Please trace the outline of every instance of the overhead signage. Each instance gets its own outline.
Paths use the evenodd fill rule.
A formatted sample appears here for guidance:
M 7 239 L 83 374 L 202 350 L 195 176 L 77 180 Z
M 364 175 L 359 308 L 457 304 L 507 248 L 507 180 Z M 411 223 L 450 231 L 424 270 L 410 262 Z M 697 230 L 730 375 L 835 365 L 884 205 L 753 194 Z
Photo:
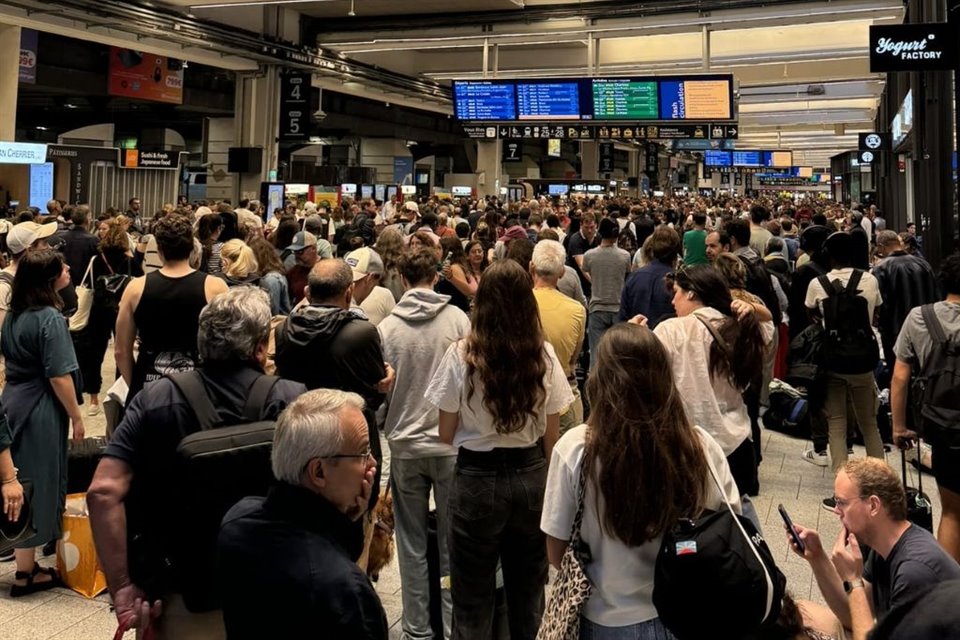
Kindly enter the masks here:
M 38 31 L 22 27 L 20 37 L 20 47 L 19 70 L 18 78 L 20 83 L 25 84 L 36 84 L 38 41 Z
M 468 197 L 472 195 L 472 187 L 468 186 L 452 186 L 451 191 L 452 195 L 456 197 Z
M 599 165 L 598 170 L 601 173 L 612 173 L 614 170 L 614 144 L 609 142 L 603 142 L 598 144 Z
M 668 143 L 673 150 L 684 151 L 724 150 L 731 151 L 735 148 L 735 140 L 713 139 L 709 140 L 673 140 Z
M 306 141 L 309 137 L 309 104 L 312 74 L 304 71 L 288 71 L 280 74 L 280 108 L 279 141 Z
M 789 168 L 793 166 L 793 160 L 792 151 L 762 151 L 762 166 L 772 168 Z
M 64 159 L 68 161 L 70 166 L 70 202 L 85 203 L 89 202 L 90 182 L 89 178 L 92 166 L 96 163 L 103 162 L 119 164 L 118 157 L 120 150 L 116 148 L 64 145 L 49 145 L 46 151 L 46 159 L 54 162 L 58 159 Z
M 871 133 L 863 133 L 859 134 L 859 143 L 858 148 L 862 150 L 870 150 L 875 152 L 880 151 L 886 151 L 891 149 L 891 137 L 889 133 L 869 132 Z
M 522 143 L 518 141 L 505 141 L 502 145 L 502 162 L 507 163 L 516 163 L 522 161 Z
M 742 186 L 743 184 L 743 174 L 739 172 L 737 172 L 734 176 L 734 185 L 737 186 Z
M 734 118 L 733 75 L 705 75 L 682 77 L 634 77 L 572 78 L 533 80 L 507 79 L 470 81 L 457 79 L 453 83 L 454 113 L 459 120 L 501 122 L 556 120 L 624 122 L 728 121 Z
M 860 150 L 858 156 L 858 160 L 861 165 L 868 165 L 873 163 L 877 159 L 878 153 L 874 151 L 868 150 Z
M 606 139 L 629 141 L 646 139 L 661 140 L 710 140 L 712 132 L 725 136 L 731 133 L 735 136 L 737 127 L 718 124 L 647 124 L 636 122 L 624 124 L 579 124 L 547 123 L 508 125 L 464 125 L 464 130 L 468 137 L 478 139 L 497 137 L 501 139 L 552 139 L 583 140 Z
M 463 125 L 462 128 L 467 137 L 473 139 L 497 139 L 497 127 L 493 125 Z
M 704 155 L 704 165 L 707 167 L 731 167 L 733 163 L 732 152 L 719 150 L 707 150 Z
M 171 151 L 143 151 L 136 149 L 120 149 L 121 157 L 121 167 L 126 168 L 155 169 L 179 169 L 179 152 Z
M 956 62 L 956 38 L 955 27 L 947 23 L 928 23 L 926 24 L 872 25 L 869 32 L 870 50 L 870 72 L 952 70 Z
M 646 150 L 646 172 L 656 174 L 659 170 L 659 146 L 655 143 L 648 143 Z
M 40 164 L 46 162 L 47 150 L 47 144 L 29 143 L 5 142 L 0 142 L 0 164 Z
M 183 104 L 183 84 L 184 70 L 182 61 L 174 58 L 115 47 L 110 47 L 108 95 L 174 104 Z

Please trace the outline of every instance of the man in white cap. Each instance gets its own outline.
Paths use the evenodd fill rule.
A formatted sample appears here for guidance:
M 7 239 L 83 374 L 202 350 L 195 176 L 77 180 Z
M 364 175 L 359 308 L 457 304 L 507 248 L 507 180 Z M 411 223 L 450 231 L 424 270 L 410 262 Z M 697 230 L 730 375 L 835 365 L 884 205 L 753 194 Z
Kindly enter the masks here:
M 411 232 L 413 224 L 415 223 L 419 214 L 419 208 L 416 202 L 410 201 L 406 201 L 399 212 L 400 218 L 394 226 L 405 237 Z
M 292 304 L 296 306 L 304 297 L 310 271 L 319 259 L 317 249 L 317 237 L 310 232 L 302 231 L 295 234 L 292 244 L 286 248 L 291 251 L 294 258 L 294 264 L 288 268 L 286 275 Z
M 353 272 L 353 306 L 361 309 L 372 324 L 376 326 L 391 313 L 395 304 L 395 300 L 390 290 L 378 285 L 384 273 L 384 265 L 379 255 L 372 249 L 364 247 L 346 254 L 345 260 Z
M 44 225 L 33 222 L 23 222 L 13 226 L 7 235 L 7 245 L 12 259 L 10 264 L 0 272 L 0 325 L 7 312 L 12 292 L 12 286 L 19 262 L 28 250 L 40 249 L 48 247 L 47 239 L 57 232 L 58 225 L 54 219 Z

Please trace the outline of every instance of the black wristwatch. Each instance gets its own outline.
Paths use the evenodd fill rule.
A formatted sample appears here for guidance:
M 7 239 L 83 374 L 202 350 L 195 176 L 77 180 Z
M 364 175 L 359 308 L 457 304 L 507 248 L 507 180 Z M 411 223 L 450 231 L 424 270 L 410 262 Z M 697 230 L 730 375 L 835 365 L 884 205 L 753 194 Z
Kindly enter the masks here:
M 856 579 L 851 581 L 844 581 L 843 586 L 846 594 L 850 594 L 854 589 L 859 588 L 864 588 L 865 586 L 863 579 Z

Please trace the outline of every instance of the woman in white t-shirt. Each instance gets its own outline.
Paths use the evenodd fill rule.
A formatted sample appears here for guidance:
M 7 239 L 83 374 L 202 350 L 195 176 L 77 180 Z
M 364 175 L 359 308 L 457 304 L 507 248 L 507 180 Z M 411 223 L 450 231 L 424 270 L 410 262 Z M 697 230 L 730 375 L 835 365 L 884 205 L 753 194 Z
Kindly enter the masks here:
M 548 559 L 557 568 L 568 543 L 577 507 L 577 490 L 583 464 L 586 482 L 581 538 L 589 548 L 590 559 L 585 568 L 594 589 L 582 612 L 580 639 L 672 638 L 658 618 L 652 599 L 656 559 L 664 532 L 683 517 L 695 517 L 704 509 L 720 509 L 724 498 L 740 513 L 739 494 L 718 444 L 707 433 L 687 420 L 681 395 L 673 381 L 670 360 L 662 344 L 647 327 L 623 323 L 610 328 L 599 343 L 598 358 L 586 385 L 591 411 L 588 422 L 565 433 L 553 450 L 540 528 L 547 534 Z M 709 473 L 708 463 L 715 469 L 725 493 L 722 497 Z
M 497 565 L 499 560 L 502 570 L 512 640 L 534 640 L 541 621 L 548 569 L 544 536 L 539 527 L 547 474 L 547 462 L 559 434 L 559 415 L 574 399 L 554 349 L 544 341 L 531 281 L 525 270 L 512 260 L 500 260 L 486 270 L 477 290 L 469 336 L 449 347 L 425 394 L 428 401 L 439 408 L 439 440 L 459 447 L 448 503 L 450 518 L 448 538 L 453 616 L 453 640 L 480 640 L 493 637 Z
M 765 352 L 773 337 L 772 313 L 758 300 L 735 299 L 719 270 L 708 264 L 678 269 L 673 278 L 673 305 L 678 317 L 660 322 L 654 331 L 671 357 L 674 381 L 681 393 L 685 409 L 691 421 L 706 430 L 722 448 L 734 478 L 742 494 L 755 495 L 759 492 L 757 469 L 758 463 L 751 437 L 751 424 L 743 394 L 749 386 L 761 384 Z

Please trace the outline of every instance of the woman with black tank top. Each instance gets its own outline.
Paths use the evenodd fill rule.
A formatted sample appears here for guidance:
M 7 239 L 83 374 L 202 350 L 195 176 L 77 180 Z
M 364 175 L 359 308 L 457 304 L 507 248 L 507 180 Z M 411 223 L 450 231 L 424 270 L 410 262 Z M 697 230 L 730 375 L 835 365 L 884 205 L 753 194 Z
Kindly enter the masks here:
M 197 365 L 196 342 L 200 310 L 218 294 L 227 291 L 227 284 L 221 279 L 195 270 L 188 264 L 193 245 L 192 226 L 188 218 L 173 214 L 158 221 L 154 231 L 163 268 L 131 281 L 123 294 L 117 319 L 115 355 L 121 374 L 129 388 L 127 399 L 128 404 L 146 383 L 173 372 L 191 370 Z M 134 343 L 139 336 L 139 354 L 134 362 Z

